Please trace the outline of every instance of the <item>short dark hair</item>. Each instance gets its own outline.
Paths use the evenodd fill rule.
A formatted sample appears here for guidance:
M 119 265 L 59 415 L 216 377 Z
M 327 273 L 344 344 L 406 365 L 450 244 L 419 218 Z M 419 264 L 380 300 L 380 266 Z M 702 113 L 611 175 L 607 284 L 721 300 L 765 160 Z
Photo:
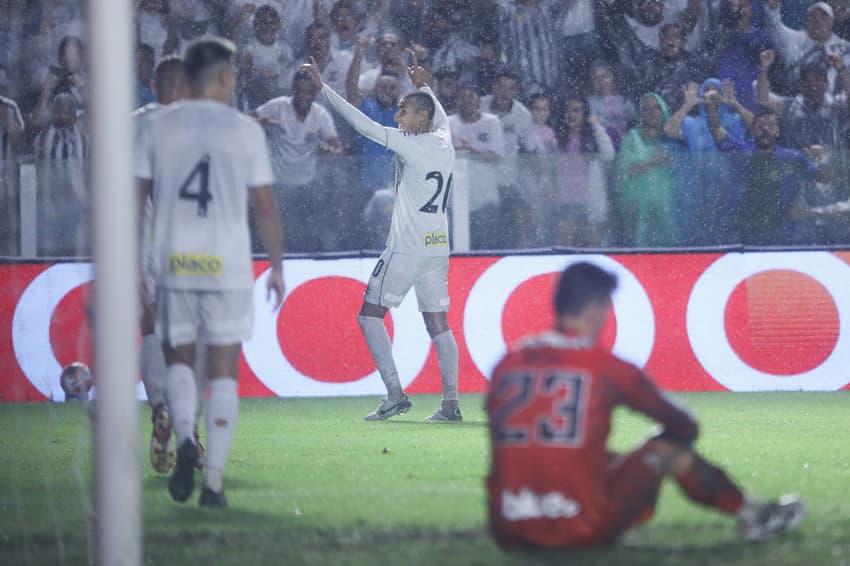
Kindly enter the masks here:
M 78 50 L 85 51 L 85 47 L 83 41 L 79 37 L 67 35 L 69 36 L 63 36 L 60 41 L 57 50 L 57 59 L 60 64 L 64 63 L 64 58 L 65 52 L 68 48 L 72 44 L 78 47 Z
M 167 87 L 181 80 L 186 80 L 186 72 L 184 62 L 182 58 L 176 55 L 167 55 L 159 59 L 154 69 L 154 81 L 161 87 Z
M 757 112 L 754 114 L 753 119 L 754 120 L 758 118 L 774 116 L 774 117 L 778 116 L 775 110 L 769 106 L 760 106 Z
M 502 65 L 498 65 L 494 70 L 493 75 L 494 79 L 507 78 L 519 82 L 519 75 L 516 70 L 510 67 Z
M 589 262 L 578 262 L 570 265 L 561 274 L 554 298 L 554 304 L 557 315 L 578 315 L 589 305 L 610 299 L 618 284 L 617 276 Z
M 424 92 L 419 92 L 417 91 L 405 96 L 403 100 L 410 100 L 413 104 L 413 110 L 416 112 L 426 112 L 429 120 L 433 119 L 435 111 L 435 106 L 433 98 L 428 94 Z
M 326 25 L 321 21 L 315 20 L 305 28 L 305 38 L 309 36 L 312 32 L 317 31 L 323 31 L 328 34 L 330 34 L 330 31 Z
M 264 17 L 271 18 L 278 21 L 281 21 L 281 17 L 277 10 L 272 6 L 267 4 L 263 4 L 257 8 L 254 14 L 254 19 L 261 19 Z
M 202 84 L 206 80 L 210 70 L 222 64 L 232 64 L 234 55 L 236 51 L 236 46 L 228 40 L 212 36 L 206 36 L 189 43 L 184 51 L 183 58 L 187 78 L 191 84 L 196 85 Z

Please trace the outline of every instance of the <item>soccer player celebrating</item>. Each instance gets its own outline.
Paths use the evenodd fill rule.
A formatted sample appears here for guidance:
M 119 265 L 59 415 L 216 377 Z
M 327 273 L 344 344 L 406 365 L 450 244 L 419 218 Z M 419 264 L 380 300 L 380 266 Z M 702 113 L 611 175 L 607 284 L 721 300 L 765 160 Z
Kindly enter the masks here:
M 388 308 L 397 307 L 411 288 L 415 289 L 418 305 L 437 352 L 441 374 L 443 396 L 441 406 L 426 421 L 462 421 L 457 392 L 458 354 L 456 342 L 447 322 L 449 245 L 446 209 L 448 201 L 455 155 L 447 116 L 433 92 L 425 83 L 426 70 L 418 65 L 414 54 L 413 66 L 408 69 L 409 78 L 419 90 L 402 97 L 395 119 L 400 128 L 390 128 L 374 122 L 323 83 L 315 62 L 302 66 L 325 95 L 331 106 L 360 134 L 394 152 L 397 158 L 396 197 L 386 249 L 380 257 L 368 283 L 358 321 L 370 351 L 387 390 L 387 396 L 375 411 L 366 416 L 366 420 L 383 420 L 408 411 L 413 404 L 403 391 L 392 355 L 391 344 L 383 320 Z
M 204 38 L 189 45 L 183 56 L 191 99 L 166 108 L 145 124 L 137 148 L 135 169 L 141 205 L 151 195 L 153 203 L 150 267 L 156 278 L 157 292 L 156 332 L 162 342 L 167 365 L 166 398 L 178 444 L 176 466 L 169 483 L 170 495 L 177 501 L 187 501 L 194 488 L 194 470 L 200 455 L 193 431 L 197 394 L 193 372 L 196 342 L 206 343 L 209 384 L 206 430 L 207 445 L 204 485 L 199 501 L 200 506 L 226 506 L 222 477 L 238 412 L 237 373 L 241 342 L 250 336 L 253 323 L 253 280 L 246 191 L 253 199 L 263 245 L 268 253 L 271 269 L 267 284 L 269 294 L 275 293 L 275 309 L 283 300 L 282 237 L 279 217 L 271 186 L 273 180 L 265 136 L 258 123 L 227 106 L 235 83 L 233 60 L 235 46 L 219 38 Z
M 691 414 L 666 398 L 638 368 L 620 359 L 596 343 L 611 308 L 611 295 L 618 284 L 615 276 L 589 263 L 582 262 L 571 265 L 563 272 L 555 295 L 556 329 L 528 338 L 508 354 L 495 369 L 487 400 L 492 448 L 492 465 L 488 479 L 490 527 L 501 547 L 528 547 L 574 548 L 611 544 L 627 529 L 651 518 L 663 477 L 672 477 L 689 499 L 737 518 L 744 539 L 762 540 L 799 526 L 805 513 L 804 502 L 795 496 L 785 496 L 774 502 L 761 502 L 746 496 L 723 470 L 706 461 L 693 447 L 699 428 Z M 628 454 L 615 454 L 606 447 L 613 409 L 625 405 L 659 422 L 662 431 Z

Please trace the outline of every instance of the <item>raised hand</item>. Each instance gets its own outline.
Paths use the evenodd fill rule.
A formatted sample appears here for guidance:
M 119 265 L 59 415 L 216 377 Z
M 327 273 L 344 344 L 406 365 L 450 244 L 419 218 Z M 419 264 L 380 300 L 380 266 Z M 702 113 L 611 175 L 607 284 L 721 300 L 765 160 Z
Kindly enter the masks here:
M 411 81 L 417 89 L 427 84 L 427 70 L 418 65 L 418 60 L 416 52 L 411 49 L 407 50 L 411 57 L 412 66 L 407 69 Z
M 316 87 L 321 90 L 323 83 L 319 72 L 317 63 L 316 63 L 314 58 L 311 55 L 310 59 L 310 63 L 305 63 L 300 66 L 299 71 L 303 71 L 307 72 L 311 80 Z
M 357 41 L 357 45 L 356 49 L 361 53 L 365 51 L 374 44 L 374 37 L 368 34 L 364 34 L 359 37 Z
M 774 63 L 776 58 L 776 53 L 774 49 L 767 49 L 760 52 L 759 57 L 759 61 L 760 69 L 764 71 L 769 70 Z
M 722 84 L 722 93 L 721 102 L 727 105 L 732 106 L 736 104 L 737 100 L 734 86 L 732 82 L 728 79 L 723 79 Z
M 690 106 L 695 106 L 701 102 L 698 95 L 699 87 L 696 82 L 688 82 L 683 89 L 684 103 Z

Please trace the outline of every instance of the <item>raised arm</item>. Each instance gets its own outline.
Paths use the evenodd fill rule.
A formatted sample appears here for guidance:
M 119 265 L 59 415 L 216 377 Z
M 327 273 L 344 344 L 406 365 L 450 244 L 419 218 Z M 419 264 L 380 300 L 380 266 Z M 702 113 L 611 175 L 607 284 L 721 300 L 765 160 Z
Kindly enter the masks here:
M 782 105 L 773 100 L 770 94 L 770 90 L 769 71 L 775 60 L 776 55 L 774 49 L 767 49 L 760 52 L 759 57 L 759 72 L 756 85 L 757 93 L 757 101 L 761 106 L 770 107 L 779 114 L 782 109 Z
M 366 50 L 372 42 L 372 38 L 365 34 L 358 39 L 356 48 L 348 71 L 346 77 L 346 97 L 349 103 L 356 107 L 360 107 L 362 99 L 362 94 L 358 85 L 361 70 L 362 60 Z
M 764 19 L 765 27 L 773 44 L 777 48 L 785 63 L 790 63 L 794 58 L 802 53 L 802 48 L 807 38 L 806 32 L 797 30 L 790 29 L 782 23 L 781 18 L 780 0 L 768 0 L 764 5 Z
M 683 104 L 670 118 L 664 126 L 664 133 L 669 137 L 673 139 L 680 140 L 684 139 L 681 130 L 681 126 L 684 119 L 699 102 L 698 93 L 698 86 L 694 83 L 689 83 L 684 88 L 684 99 Z
M 311 63 L 302 65 L 301 69 L 307 71 L 315 85 L 319 88 L 335 111 L 358 132 L 373 141 L 383 146 L 387 145 L 387 135 L 386 128 L 380 124 L 372 120 L 348 102 L 331 88 L 323 83 L 315 62 L 311 57 Z
M 429 94 L 432 98 L 434 102 L 435 108 L 434 116 L 432 122 L 432 131 L 449 130 L 449 124 L 448 117 L 438 98 L 427 84 L 428 71 L 424 68 L 418 65 L 417 56 L 414 50 L 408 50 L 412 60 L 412 66 L 408 68 L 408 74 L 411 81 L 420 91 Z
M 746 128 L 749 128 L 754 116 L 753 112 L 741 104 L 737 99 L 735 92 L 734 86 L 729 79 L 723 79 L 722 84 L 722 95 L 721 102 L 733 109 L 740 117 Z

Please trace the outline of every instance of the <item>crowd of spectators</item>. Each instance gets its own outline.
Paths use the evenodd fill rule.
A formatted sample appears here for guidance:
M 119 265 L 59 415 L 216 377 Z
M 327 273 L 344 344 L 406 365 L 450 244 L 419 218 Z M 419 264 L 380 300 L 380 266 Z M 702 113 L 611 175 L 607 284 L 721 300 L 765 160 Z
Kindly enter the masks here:
M 392 126 L 399 98 L 414 89 L 406 73 L 413 52 L 431 74 L 434 89 L 449 114 L 459 163 L 453 183 L 468 192 L 472 249 L 718 246 L 723 245 L 850 245 L 848 201 L 850 126 L 850 11 L 846 0 L 780 6 L 779 0 L 137 0 L 135 13 L 137 105 L 155 101 L 151 80 L 156 61 L 196 37 L 209 33 L 228 37 L 239 46 L 237 92 L 231 104 L 260 120 L 268 135 L 290 252 L 314 252 L 381 248 L 393 200 L 393 155 L 334 119 L 298 66 L 313 57 L 324 81 L 377 122 Z M 0 24 L 0 153 L 4 210 L 16 210 L 10 162 L 23 154 L 37 158 L 40 208 L 55 210 L 43 220 L 58 227 L 46 239 L 61 241 L 68 208 L 86 208 L 84 164 L 87 154 L 86 31 L 83 0 L 36 0 L 25 3 L 0 0 L 7 15 Z M 16 223 L 6 222 L 0 239 L 11 240 Z M 62 253 L 47 241 L 39 253 Z

